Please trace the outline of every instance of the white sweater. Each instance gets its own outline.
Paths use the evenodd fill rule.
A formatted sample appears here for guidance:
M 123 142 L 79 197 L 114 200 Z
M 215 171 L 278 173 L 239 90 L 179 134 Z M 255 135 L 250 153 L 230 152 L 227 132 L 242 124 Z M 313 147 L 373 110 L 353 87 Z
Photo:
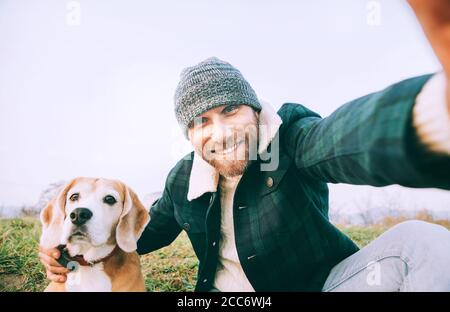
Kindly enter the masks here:
M 215 288 L 223 292 L 229 292 L 233 291 L 242 292 L 249 292 L 254 290 L 243 270 L 238 257 L 235 241 L 235 235 L 233 217 L 233 201 L 236 188 L 239 181 L 242 176 L 228 178 L 221 176 L 219 181 L 221 210 L 221 239 L 219 245 L 219 257 L 218 266 L 214 283 Z

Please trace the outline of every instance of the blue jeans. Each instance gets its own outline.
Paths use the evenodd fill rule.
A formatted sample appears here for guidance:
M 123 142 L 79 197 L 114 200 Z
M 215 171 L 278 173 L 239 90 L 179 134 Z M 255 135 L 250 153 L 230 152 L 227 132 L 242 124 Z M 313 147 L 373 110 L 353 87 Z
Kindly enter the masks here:
M 337 264 L 331 271 L 322 290 L 327 292 L 334 291 L 380 291 L 384 292 L 399 291 L 450 291 L 450 232 L 445 227 L 421 221 L 405 221 L 391 228 L 359 251 Z

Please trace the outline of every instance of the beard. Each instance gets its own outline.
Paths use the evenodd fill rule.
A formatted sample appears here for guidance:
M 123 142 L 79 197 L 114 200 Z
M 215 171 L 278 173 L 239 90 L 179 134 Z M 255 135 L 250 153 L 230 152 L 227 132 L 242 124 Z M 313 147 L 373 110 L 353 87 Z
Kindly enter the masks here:
M 246 126 L 245 129 L 238 130 L 236 129 L 232 129 L 231 134 L 227 138 L 220 142 L 215 142 L 204 146 L 202 153 L 202 158 L 206 161 L 218 171 L 220 175 L 227 177 L 235 177 L 243 174 L 252 162 L 257 159 L 257 150 L 259 129 L 258 128 L 258 119 L 256 113 L 255 115 L 254 122 Z M 228 149 L 233 151 L 224 154 L 220 153 Z
M 219 160 L 213 159 L 209 161 L 208 161 L 219 173 L 221 175 L 227 177 L 233 177 L 242 175 L 246 170 L 250 164 L 250 160 L 246 159 L 242 160 Z

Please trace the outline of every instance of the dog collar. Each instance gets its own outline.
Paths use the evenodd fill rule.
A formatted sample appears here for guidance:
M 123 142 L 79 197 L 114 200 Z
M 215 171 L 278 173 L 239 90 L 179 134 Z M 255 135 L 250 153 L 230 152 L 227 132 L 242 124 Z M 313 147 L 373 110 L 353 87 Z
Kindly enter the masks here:
M 84 259 L 83 255 L 77 255 L 73 257 L 71 257 L 66 246 L 67 245 L 60 245 L 56 248 L 60 251 L 60 257 L 57 259 L 58 263 L 72 271 L 77 267 L 70 262 L 76 262 L 81 266 L 92 266 L 101 262 L 103 262 L 110 258 L 118 248 L 117 244 L 115 247 L 107 256 L 97 260 L 89 262 Z

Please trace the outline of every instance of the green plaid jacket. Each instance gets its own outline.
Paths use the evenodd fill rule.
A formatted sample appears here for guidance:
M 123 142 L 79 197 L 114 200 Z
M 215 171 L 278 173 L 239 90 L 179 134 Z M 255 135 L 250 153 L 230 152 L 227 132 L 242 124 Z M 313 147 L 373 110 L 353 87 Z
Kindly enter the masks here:
M 427 75 L 402 81 L 382 91 L 368 95 L 345 104 L 325 119 L 300 104 L 284 104 L 278 112 L 283 122 L 279 130 L 279 167 L 273 171 L 260 171 L 260 158 L 249 167 L 238 184 L 234 200 L 234 217 L 236 245 L 241 264 L 246 275 L 256 291 L 320 291 L 332 267 L 358 250 L 357 246 L 345 235 L 328 221 L 328 191 L 327 182 L 380 186 L 396 184 L 412 187 L 435 187 L 450 189 L 450 161 L 448 157 L 431 154 L 419 143 L 412 125 L 412 109 L 417 95 L 431 75 Z M 218 243 L 220 239 L 220 193 L 207 193 L 190 202 L 187 197 L 192 161 L 185 158 L 177 163 L 168 176 L 163 194 L 150 208 L 151 219 L 138 242 L 138 254 L 145 254 L 170 244 L 182 230 L 186 231 L 199 261 L 196 291 L 207 291 L 212 287 L 218 259 Z M 273 183 L 266 183 L 270 176 Z

